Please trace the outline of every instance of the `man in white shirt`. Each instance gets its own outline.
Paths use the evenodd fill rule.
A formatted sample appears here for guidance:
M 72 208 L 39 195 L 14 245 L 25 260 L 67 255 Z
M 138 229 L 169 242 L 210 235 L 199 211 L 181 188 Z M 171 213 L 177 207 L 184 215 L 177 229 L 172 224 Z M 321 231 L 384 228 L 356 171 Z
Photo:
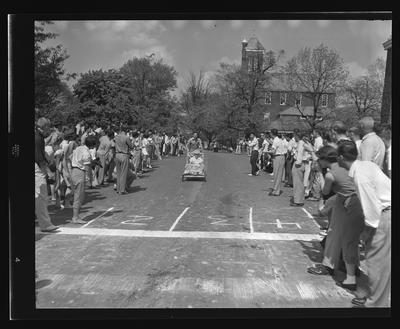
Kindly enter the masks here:
M 80 209 L 84 200 L 85 194 L 85 186 L 86 174 L 91 165 L 93 160 L 91 155 L 90 150 L 95 148 L 97 142 L 95 136 L 88 136 L 85 140 L 85 145 L 78 146 L 72 153 L 71 166 L 72 167 L 71 174 L 71 182 L 73 186 L 74 199 L 73 206 L 73 216 L 71 222 L 75 224 L 85 224 L 86 222 L 82 220 L 79 216 Z
M 309 201 L 320 201 L 324 178 L 323 177 L 322 170 L 318 164 L 317 160 L 313 160 L 311 164 L 310 185 L 309 185 L 312 195 L 313 196 L 308 198 Z M 314 135 L 313 150 L 316 153 L 323 145 L 323 140 L 321 136 L 321 132 L 318 130 L 314 130 L 313 135 Z
M 305 169 L 306 165 L 309 163 L 310 155 L 307 149 L 309 147 L 307 141 L 307 134 L 302 132 L 298 133 L 299 141 L 297 145 L 297 151 L 296 151 L 294 164 L 292 169 L 293 185 L 293 198 L 290 202 L 290 206 L 303 206 L 305 197 L 304 177 Z
M 390 307 L 391 273 L 391 181 L 382 171 L 378 165 L 370 161 L 363 161 L 357 160 L 357 149 L 355 143 L 351 141 L 344 141 L 338 144 L 338 164 L 349 171 L 349 176 L 353 178 L 356 187 L 356 191 L 361 203 L 365 219 L 365 227 L 360 238 L 365 244 L 367 273 L 368 277 L 368 291 L 366 295 L 357 297 L 352 300 L 352 303 L 358 306 Z
M 281 138 L 278 137 L 278 132 L 276 129 L 272 129 L 271 132 L 273 139 L 271 151 L 273 158 L 273 175 L 274 179 L 273 184 L 273 190 L 268 194 L 271 196 L 279 196 L 281 193 L 281 186 L 284 173 L 285 159 L 285 155 L 287 151 L 287 147 Z
M 374 121 L 372 117 L 363 117 L 359 122 L 361 131 L 363 136 L 362 141 L 360 147 L 360 160 L 367 160 L 376 163 L 382 170 L 385 156 L 385 147 L 384 143 L 380 137 L 373 131 L 374 127 Z
M 251 132 L 248 145 L 250 150 L 250 158 L 251 170 L 251 174 L 248 175 L 251 176 L 255 176 L 259 175 L 259 169 L 257 165 L 258 157 L 258 153 L 259 149 L 258 140 L 253 132 L 252 134 Z

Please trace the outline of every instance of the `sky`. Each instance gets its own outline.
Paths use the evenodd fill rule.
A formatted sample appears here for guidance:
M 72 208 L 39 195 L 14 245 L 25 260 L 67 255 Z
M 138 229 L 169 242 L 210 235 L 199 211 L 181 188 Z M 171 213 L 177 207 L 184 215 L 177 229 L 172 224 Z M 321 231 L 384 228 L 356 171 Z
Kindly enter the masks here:
M 392 33 L 392 22 L 379 20 L 374 21 L 360 20 L 204 20 L 175 21 L 171 20 L 153 20 L 91 21 L 56 21 L 46 27 L 47 31 L 57 33 L 57 38 L 46 43 L 50 45 L 62 44 L 70 56 L 65 62 L 64 67 L 67 73 L 84 73 L 90 70 L 119 68 L 131 58 L 144 56 L 153 53 L 175 68 L 178 74 L 177 79 L 178 88 L 172 93 L 178 95 L 183 87 L 190 71 L 197 73 L 202 69 L 209 78 L 218 68 L 220 62 L 240 64 L 241 54 L 241 41 L 255 35 L 267 50 L 286 51 L 281 63 L 282 65 L 305 46 L 315 48 L 321 43 L 338 51 L 353 77 L 359 76 L 365 73 L 367 67 L 379 57 L 386 59 L 386 52 L 382 45 Z M 74 81 L 67 82 L 71 87 Z

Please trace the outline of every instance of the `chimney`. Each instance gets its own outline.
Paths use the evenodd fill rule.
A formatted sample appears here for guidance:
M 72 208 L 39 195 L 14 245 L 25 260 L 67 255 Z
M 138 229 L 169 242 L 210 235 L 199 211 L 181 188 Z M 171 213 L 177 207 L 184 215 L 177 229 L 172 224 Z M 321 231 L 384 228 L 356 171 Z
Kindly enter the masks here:
M 247 63 L 246 48 L 248 43 L 246 39 L 245 38 L 242 42 L 242 57 L 241 66 L 242 70 L 247 70 Z

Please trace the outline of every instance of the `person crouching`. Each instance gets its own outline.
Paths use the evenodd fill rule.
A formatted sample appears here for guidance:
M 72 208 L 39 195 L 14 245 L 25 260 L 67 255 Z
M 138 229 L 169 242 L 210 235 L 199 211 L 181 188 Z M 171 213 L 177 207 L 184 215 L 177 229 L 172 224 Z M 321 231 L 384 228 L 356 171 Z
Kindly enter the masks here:
M 85 140 L 85 145 L 78 146 L 73 152 L 72 157 L 72 164 L 71 179 L 73 187 L 74 194 L 73 209 L 73 215 L 71 223 L 78 224 L 85 224 L 86 222 L 82 220 L 79 216 L 80 209 L 83 203 L 85 195 L 85 186 L 86 174 L 92 164 L 92 157 L 90 151 L 96 147 L 97 140 L 95 136 L 89 135 Z

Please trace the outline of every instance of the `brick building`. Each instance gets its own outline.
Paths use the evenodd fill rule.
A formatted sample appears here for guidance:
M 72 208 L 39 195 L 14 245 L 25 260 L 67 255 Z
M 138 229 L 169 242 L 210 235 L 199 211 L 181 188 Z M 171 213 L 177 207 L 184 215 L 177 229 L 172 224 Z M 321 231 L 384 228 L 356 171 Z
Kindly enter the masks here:
M 392 67 L 392 36 L 382 45 L 387 52 L 386 66 L 385 73 L 384 86 L 382 98 L 381 117 L 381 123 L 391 123 L 392 105 L 391 93 L 392 93 L 391 83 Z
M 282 131 L 291 131 L 296 128 L 302 130 L 309 129 L 307 122 L 296 107 L 296 102 L 305 116 L 313 117 L 313 101 L 308 95 L 307 90 L 303 89 L 290 90 L 286 74 L 279 72 L 267 73 L 270 77 L 265 95 L 264 103 L 265 109 L 264 118 L 267 129 L 275 128 Z M 248 72 L 263 69 L 263 56 L 266 50 L 256 37 L 252 36 L 249 40 L 242 40 L 242 59 L 241 68 Z M 321 106 L 321 111 L 335 108 L 335 92 L 332 90 L 322 95 Z

